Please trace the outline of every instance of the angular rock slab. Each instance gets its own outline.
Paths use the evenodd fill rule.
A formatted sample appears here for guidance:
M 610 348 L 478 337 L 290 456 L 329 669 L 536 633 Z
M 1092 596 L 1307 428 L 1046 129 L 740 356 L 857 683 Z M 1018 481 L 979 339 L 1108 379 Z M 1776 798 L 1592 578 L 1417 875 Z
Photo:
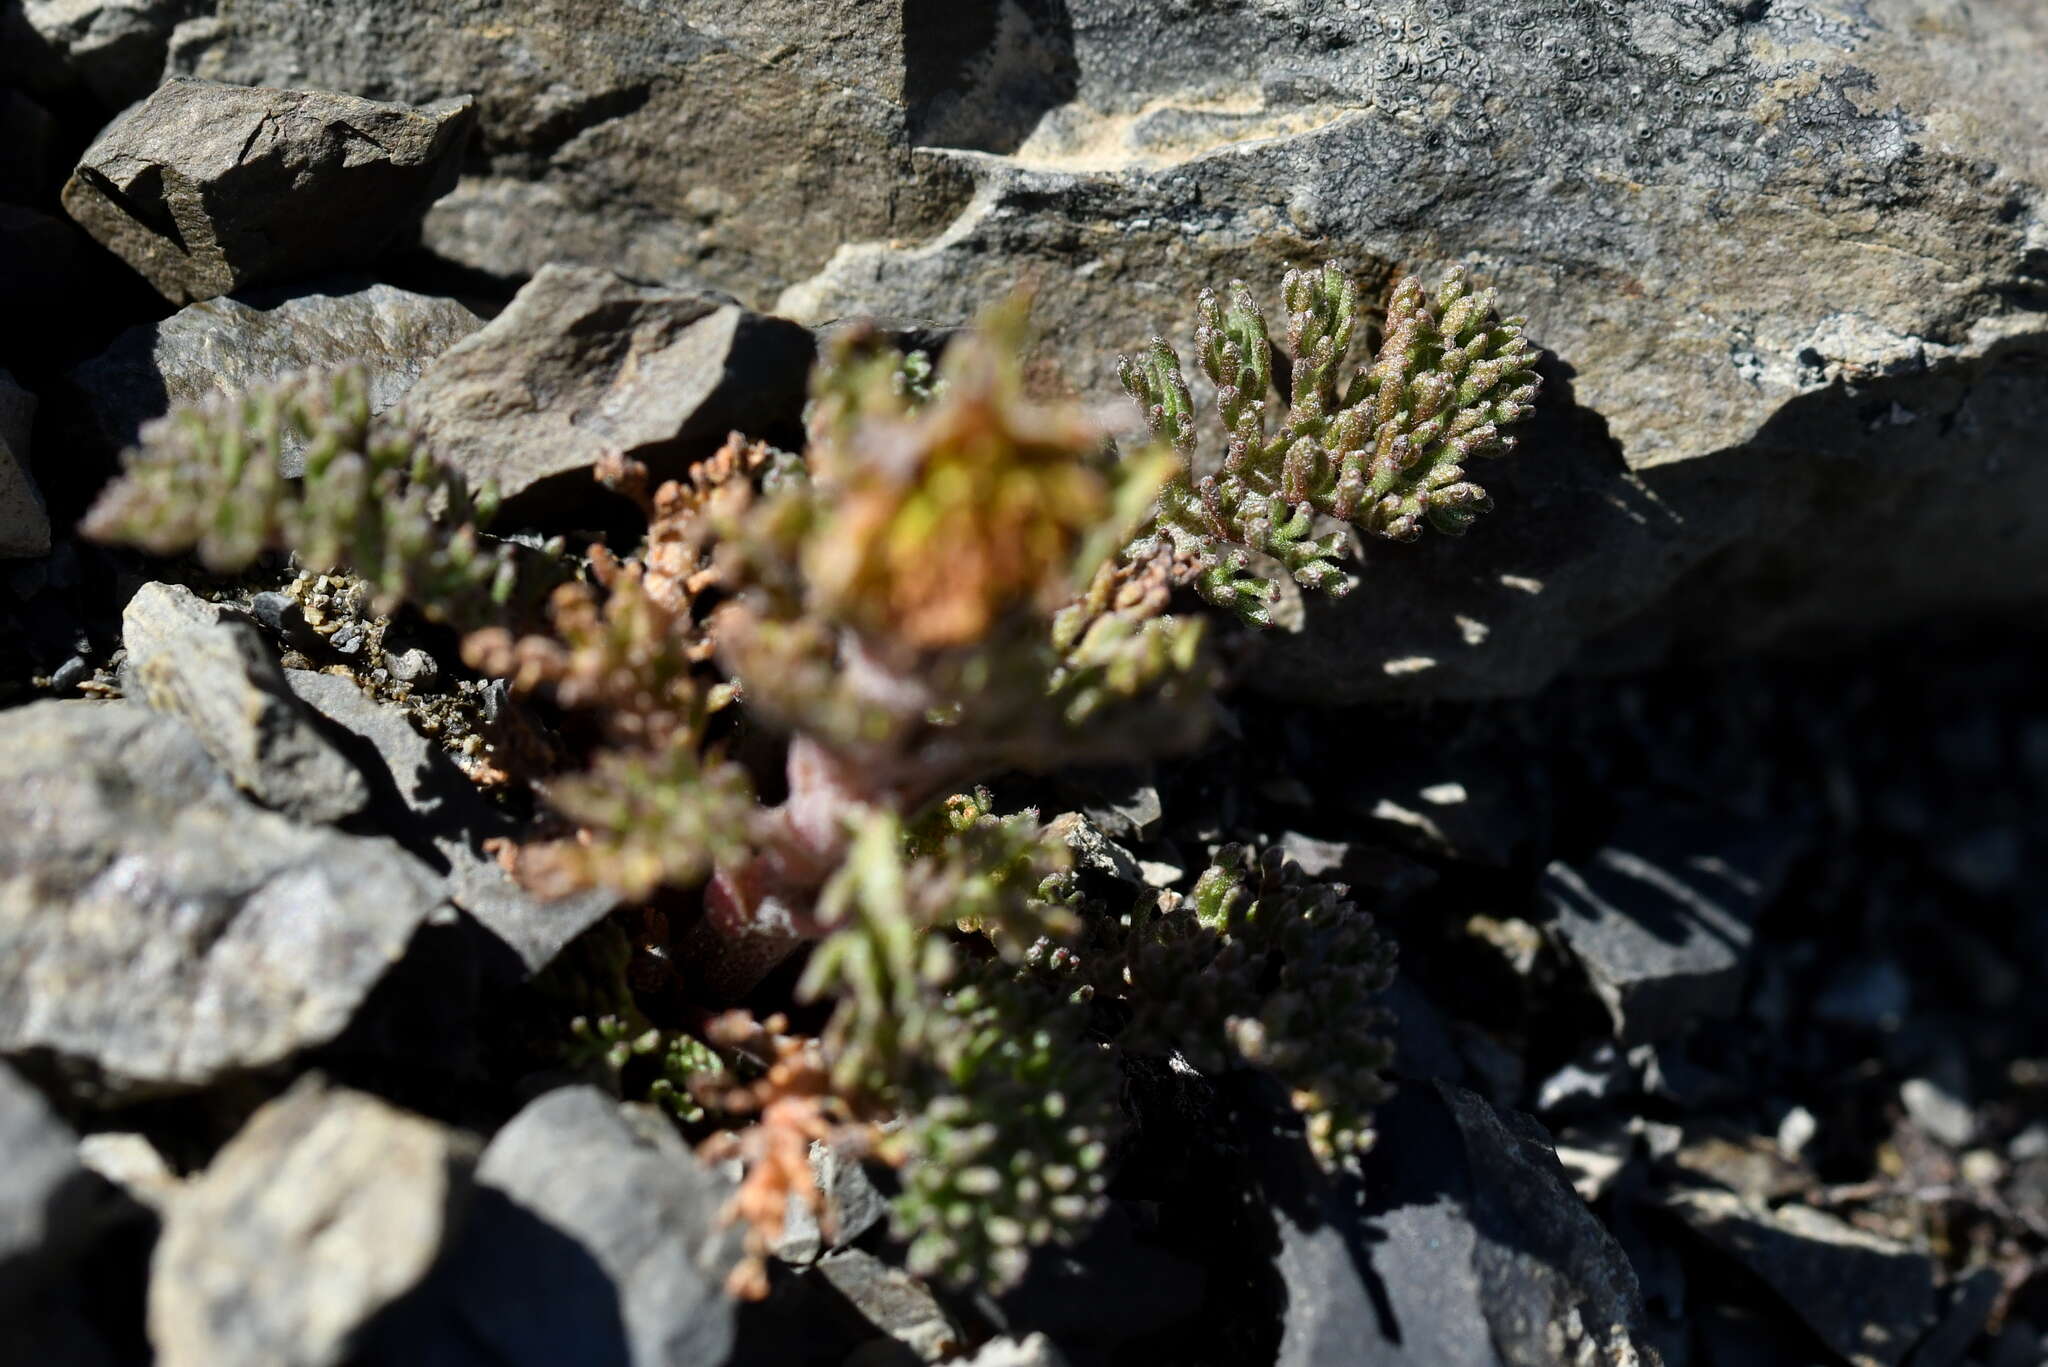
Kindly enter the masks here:
M 1941 1319 L 1933 1261 L 1928 1255 L 1859 1229 L 1831 1215 L 1792 1201 L 1770 1211 L 1748 1203 L 1732 1193 L 1710 1189 L 1671 1192 L 1665 1203 L 1684 1223 L 1756 1274 L 1829 1348 L 1857 1367 L 1897 1367 Z
M 31 428 L 37 404 L 34 396 L 21 388 L 7 372 L 0 369 L 0 558 L 35 556 L 49 552 L 51 527 L 43 499 L 34 481 L 29 462 Z
M 721 1220 L 732 1185 L 700 1164 L 673 1131 L 636 1132 L 616 1102 L 594 1088 L 582 1086 L 551 1091 L 528 1105 L 492 1139 L 477 1170 L 478 1196 L 462 1237 L 426 1285 L 392 1312 L 366 1361 L 383 1364 L 431 1362 L 449 1367 L 553 1367 L 568 1362 L 639 1367 L 724 1363 L 734 1343 L 734 1310 L 723 1283 L 739 1255 L 739 1235 Z
M 544 968 L 562 948 L 610 911 L 618 899 L 599 889 L 554 900 L 541 899 L 525 889 L 483 845 L 494 838 L 519 838 L 521 825 L 486 800 L 444 750 L 413 728 L 399 708 L 371 698 L 350 678 L 292 669 L 284 677 L 295 697 L 371 749 L 359 758 L 373 779 L 377 808 L 386 828 L 431 845 L 433 863 L 445 869 L 445 896 L 510 946 L 530 972 Z
M 269 1065 L 338 1034 L 441 897 L 437 879 L 392 842 L 297 825 L 240 797 L 190 729 L 135 702 L 45 701 L 0 712 L 0 1053 L 42 1051 L 93 1069 L 107 1085 L 145 1091 L 198 1088 L 231 1071 Z
M 817 1264 L 813 1274 L 828 1284 L 876 1329 L 905 1346 L 919 1359 L 932 1363 L 956 1355 L 963 1345 L 960 1331 L 926 1285 L 906 1271 L 891 1266 L 862 1249 L 847 1249 L 828 1255 Z
M 1195 288 L 1243 277 L 1271 311 L 1283 270 L 1337 256 L 1374 281 L 1455 261 L 1468 264 L 1555 358 L 1521 451 L 1473 472 L 1498 504 L 1469 537 L 1367 549 L 1367 590 L 1335 603 L 1309 595 L 1306 631 L 1269 640 L 1275 657 L 1249 676 L 1261 690 L 1337 703 L 1386 696 L 1492 696 L 1533 690 L 1591 649 L 1639 665 L 1681 646 L 1712 652 L 1900 623 L 1955 607 L 2037 609 L 2048 577 L 2048 464 L 2039 460 L 2048 251 L 2048 146 L 2034 133 L 2048 98 L 2048 27 L 2032 4 L 1980 6 L 1930 27 L 1919 4 L 1766 5 L 1680 0 L 1542 0 L 1501 7 L 1403 0 L 1366 5 L 1181 7 L 1069 0 L 1077 88 L 1015 150 L 927 152 L 973 177 L 977 192 L 940 234 L 852 243 L 775 305 L 798 319 L 907 309 L 960 318 L 1035 272 L 1046 345 L 1083 389 L 1114 397 L 1114 359 L 1159 334 L 1191 346 Z
M 1597 1363 L 1605 1367 L 1653 1367 L 1638 1284 L 1625 1253 L 1569 1185 L 1543 1128 L 1523 1114 L 1497 1111 L 1473 1092 L 1438 1081 L 1406 1088 L 1380 1113 L 1380 1141 L 1366 1162 L 1363 1205 L 1314 1175 L 1284 1119 L 1276 1129 L 1252 1131 L 1252 1150 L 1279 1230 L 1278 1265 L 1287 1293 L 1279 1367 L 1514 1367 L 1542 1363 Z
M 1796 834 L 1777 824 L 1650 817 L 1630 821 L 1606 846 L 1578 865 L 1553 860 L 1543 875 L 1541 895 L 1554 914 L 1554 932 L 1577 959 L 1614 1022 L 1615 1038 L 1626 1047 L 1673 1038 L 1705 1018 L 1733 1015 L 1740 1006 L 1755 915 L 1778 891 L 1798 843 Z
M 809 330 L 714 298 L 635 284 L 598 267 L 544 267 L 491 323 L 451 348 L 422 375 L 410 398 L 425 437 L 439 458 L 462 470 L 475 483 L 491 480 L 508 501 L 551 478 L 586 471 L 610 451 L 646 461 L 657 476 L 676 474 L 687 460 L 706 453 L 732 430 L 770 438 L 791 428 L 801 411 L 815 345 Z M 580 486 L 562 491 L 571 498 L 590 492 Z
M 61 195 L 66 212 L 173 304 L 371 261 L 454 181 L 475 110 L 465 98 L 417 108 L 320 91 L 241 87 L 178 77 L 115 119 L 85 153 Z
M 473 1139 L 359 1092 L 330 1086 L 313 1074 L 256 1113 L 198 1177 L 169 1200 L 152 1268 L 148 1318 L 150 1340 L 163 1367 L 332 1367 L 348 1358 L 356 1334 L 373 1316 L 414 1287 L 437 1259 L 467 1196 L 477 1147 Z
M 305 291 L 256 291 L 243 298 L 220 297 L 191 304 L 168 318 L 128 329 L 98 356 L 69 372 L 70 385 L 84 398 L 93 426 L 109 453 L 134 444 L 144 423 L 176 407 L 218 395 L 239 395 L 301 371 L 356 366 L 366 374 L 372 412 L 384 412 L 397 403 L 430 361 L 483 323 L 473 311 L 455 300 L 418 294 L 380 283 L 352 287 L 348 281 Z M 302 442 L 288 434 L 283 469 L 288 476 L 303 473 Z
M 482 134 L 462 185 L 428 214 L 422 241 L 441 257 L 500 276 L 521 277 L 553 261 L 605 265 L 644 279 L 732 289 L 756 305 L 823 264 L 840 241 L 936 233 L 965 196 L 965 180 L 949 168 L 920 166 L 910 148 L 938 89 L 991 56 L 1032 6 L 880 5 L 863 0 L 753 0 L 683 5 L 619 5 L 606 0 L 540 0 L 520 6 L 517 23 L 481 21 L 462 9 L 403 0 L 351 0 L 344 11 L 314 9 L 294 0 L 224 0 L 174 33 L 167 70 L 246 83 L 371 90 L 416 104 L 470 91 L 479 99 Z M 977 111 L 997 119 L 1031 118 L 1043 99 L 1025 105 L 981 100 Z M 924 185 L 936 173 L 952 187 Z
M 155 710 L 185 722 L 240 788 L 271 809 L 308 822 L 333 822 L 362 810 L 370 799 L 364 776 L 327 740 L 287 684 L 271 647 L 252 623 L 235 618 L 180 584 L 148 583 L 133 596 L 123 612 L 123 642 L 128 653 L 126 671 L 144 701 Z
M 822 1217 L 800 1193 L 790 1194 L 783 1229 L 771 1252 L 780 1260 L 797 1265 L 812 1263 L 825 1253 L 847 1247 L 888 1216 L 888 1202 L 865 1173 L 858 1154 L 850 1145 L 813 1141 L 808 1155 L 812 1174 L 824 1201 Z

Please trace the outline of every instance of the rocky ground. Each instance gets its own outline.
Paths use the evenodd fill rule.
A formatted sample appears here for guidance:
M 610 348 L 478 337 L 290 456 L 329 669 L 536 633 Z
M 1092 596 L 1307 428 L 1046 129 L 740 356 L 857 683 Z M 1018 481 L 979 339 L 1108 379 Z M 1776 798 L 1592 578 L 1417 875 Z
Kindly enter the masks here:
M 0 1209 L 0 1362 L 371 1363 L 1627 1364 L 2036 1367 L 2048 1353 L 2048 1003 L 2048 717 L 2039 611 L 2048 579 L 2047 30 L 2035 5 L 1541 0 L 1506 13 L 1460 4 L 1074 0 L 1023 3 L 418 6 L 395 0 L 0 0 L 0 544 Z M 531 814 L 491 794 L 492 760 L 539 725 L 424 620 L 374 615 L 362 585 L 276 563 L 235 579 L 82 541 L 71 530 L 144 422 L 179 403 L 346 361 L 367 367 L 377 408 L 409 397 L 439 453 L 508 494 L 506 520 L 539 536 L 598 528 L 587 470 L 609 451 L 673 469 L 737 429 L 794 445 L 808 365 L 837 317 L 870 313 L 924 343 L 1021 279 L 1037 280 L 1042 379 L 1100 395 L 1113 353 L 1185 325 L 1194 287 L 1340 254 L 1369 275 L 1459 259 L 1529 313 L 1547 382 L 1539 413 L 1472 536 L 1367 552 L 1360 592 L 1297 610 L 1280 637 L 1245 641 L 1225 727 L 1203 752 L 1156 767 L 1000 784 L 1005 800 L 1062 813 L 1099 877 L 1171 881 L 1227 838 L 1282 843 L 1309 872 L 1347 882 L 1399 942 L 1397 1091 L 1359 1185 L 1330 1186 L 1299 1163 L 1283 1100 L 1174 1067 L 1124 1080 L 1132 1130 L 1099 1228 L 999 1299 L 933 1289 L 905 1273 L 883 1214 L 889 1174 L 823 1148 L 812 1156 L 836 1219 L 786 1231 L 765 1301 L 724 1295 L 737 1237 L 718 1219 L 732 1180 L 602 1063 L 572 1068 L 544 971 L 601 935 L 609 900 L 539 901 L 494 855 Z

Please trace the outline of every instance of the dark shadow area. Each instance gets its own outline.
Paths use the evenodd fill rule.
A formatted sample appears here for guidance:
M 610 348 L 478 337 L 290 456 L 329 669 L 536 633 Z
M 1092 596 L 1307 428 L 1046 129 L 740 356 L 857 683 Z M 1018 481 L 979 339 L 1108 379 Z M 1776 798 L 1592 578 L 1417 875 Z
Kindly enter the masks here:
M 491 1187 L 475 1190 L 458 1240 L 425 1281 L 366 1328 L 351 1361 L 361 1367 L 609 1367 L 628 1367 L 636 1361 L 622 1314 L 618 1289 L 586 1246 Z
M 761 1300 L 737 1302 L 734 1307 L 734 1347 L 724 1367 L 842 1367 L 862 1345 L 876 1341 L 879 1333 L 815 1272 L 794 1270 L 778 1262 L 770 1265 L 771 1284 L 769 1294 Z
M 99 1176 L 82 1169 L 55 1191 L 39 1217 L 54 1237 L 29 1259 L 11 1260 L 4 1269 L 6 1287 L 0 1295 L 0 1362 L 11 1364 L 140 1363 L 151 1357 L 144 1320 L 150 1261 L 161 1226 L 157 1214 Z
M 1772 414 L 1742 448 L 1641 471 L 1645 491 L 1683 518 L 1693 550 L 1655 604 L 1586 645 L 1580 667 L 1629 668 L 1656 661 L 1725 659 L 1760 648 L 1819 654 L 1858 649 L 1876 633 L 1973 618 L 1995 631 L 2005 613 L 2039 608 L 2048 579 L 2048 464 L 2039 435 L 2048 421 L 2048 330 L 2000 340 L 1976 363 L 1847 384 L 1840 379 L 1795 397 Z
M 1078 84 L 1072 24 L 1065 0 L 908 0 L 904 6 L 905 90 L 911 143 L 921 146 L 959 148 L 1005 154 L 1021 145 L 1045 113 L 1073 98 Z
M 510 1118 L 524 1099 L 505 1086 L 504 1056 L 515 1050 L 513 1037 L 524 1033 L 509 1012 L 525 972 L 518 956 L 501 940 L 465 913 L 455 912 L 449 919 L 420 926 L 401 960 L 376 984 L 343 1033 L 305 1059 L 344 1085 L 377 1094 L 410 1109 L 454 1125 L 489 1133 Z

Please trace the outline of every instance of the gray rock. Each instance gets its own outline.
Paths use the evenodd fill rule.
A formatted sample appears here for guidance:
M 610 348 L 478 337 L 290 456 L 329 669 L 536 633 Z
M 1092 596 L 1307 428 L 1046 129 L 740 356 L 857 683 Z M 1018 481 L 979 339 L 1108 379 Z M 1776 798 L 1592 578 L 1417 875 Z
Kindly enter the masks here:
M 1407 1367 L 1492 1367 L 1590 1362 L 1626 1367 L 1657 1360 L 1645 1347 L 1641 1295 L 1626 1255 L 1569 1185 L 1543 1129 L 1523 1115 L 1499 1113 L 1472 1092 L 1440 1082 L 1407 1088 L 1380 1112 L 1380 1139 L 1363 1173 L 1364 1207 L 1313 1175 L 1297 1144 L 1285 1142 L 1286 1125 L 1250 1136 L 1279 1234 L 1278 1266 L 1289 1295 L 1278 1362 L 1284 1367 Z
M 772 1252 L 783 1261 L 800 1266 L 816 1261 L 822 1254 L 850 1245 L 887 1217 L 888 1203 L 865 1173 L 857 1154 L 844 1146 L 813 1141 L 809 1156 L 813 1176 L 824 1199 L 823 1220 L 802 1195 L 791 1193 L 782 1233 Z
M 553 477 L 582 474 L 609 451 L 645 460 L 657 476 L 679 473 L 685 461 L 707 453 L 735 429 L 766 437 L 790 428 L 802 407 L 814 343 L 807 329 L 714 298 L 635 284 L 601 268 L 553 266 L 542 269 L 489 325 L 452 347 L 423 374 L 411 398 L 435 453 L 477 481 L 492 478 L 508 500 Z M 565 493 L 588 495 L 588 479 Z
M 149 1337 L 163 1367 L 329 1367 L 348 1359 L 356 1334 L 374 1316 L 420 1282 L 440 1253 L 468 1193 L 477 1147 L 472 1139 L 365 1094 L 331 1086 L 311 1075 L 261 1110 L 168 1205 L 153 1262 L 148 1311 Z
M 877 1329 L 903 1344 L 924 1361 L 935 1362 L 960 1352 L 964 1336 L 922 1281 L 862 1250 L 849 1249 L 827 1255 L 814 1270 Z
M 1668 1207 L 1692 1229 L 1756 1274 L 1828 1347 L 1858 1367 L 1896 1367 L 1939 1320 L 1933 1262 L 1927 1255 L 1859 1229 L 1821 1211 L 1795 1202 L 1770 1211 L 1747 1203 L 1732 1193 L 1707 1189 L 1675 1190 L 1665 1197 Z
M 69 382 L 82 396 L 97 434 L 109 452 L 134 444 L 144 423 L 178 406 L 220 395 L 238 395 L 302 371 L 356 365 L 366 373 L 372 412 L 387 411 L 405 394 L 428 363 L 483 322 L 473 311 L 454 300 L 417 294 L 388 285 L 342 282 L 309 291 L 258 291 L 240 299 L 222 297 L 191 304 L 170 317 L 126 330 L 104 352 L 70 372 Z M 283 472 L 294 475 L 303 472 L 302 441 L 289 436 Z
M 292 694 L 363 744 L 352 758 L 371 778 L 377 812 L 388 829 L 432 846 L 435 866 L 445 869 L 445 896 L 510 946 L 530 971 L 536 971 L 616 905 L 616 897 L 600 889 L 550 901 L 528 893 L 484 846 L 488 840 L 519 837 L 522 828 L 513 818 L 487 801 L 446 752 L 412 727 L 401 708 L 372 699 L 350 678 L 292 669 L 284 675 Z
M 21 388 L 5 370 L 0 370 L 0 558 L 33 556 L 47 553 L 51 543 L 49 518 L 29 465 L 31 428 L 36 407 L 36 397 Z
M 1269 637 L 1258 688 L 1326 700 L 1526 692 L 1573 663 L 1643 664 L 1679 649 L 1721 650 L 1924 617 L 1956 604 L 2027 609 L 2048 582 L 2048 466 L 2030 458 L 2042 421 L 2039 299 L 2048 267 L 2047 162 L 2030 115 L 2043 104 L 2048 41 L 2029 4 L 1978 7 L 1933 35 L 1907 0 L 1837 6 L 1542 0 L 1513 11 L 1438 3 L 1161 5 L 1127 0 L 920 9 L 800 0 L 623 9 L 589 0 L 548 0 L 511 27 L 404 0 L 349 0 L 350 26 L 295 0 L 227 0 L 174 35 L 171 68 L 243 81 L 305 81 L 420 100 L 479 90 L 485 136 L 475 172 L 428 214 L 425 240 L 452 261 L 514 275 L 556 259 L 603 263 L 648 279 L 719 285 L 811 321 L 863 312 L 963 318 L 1033 274 L 1048 348 L 1083 390 L 1114 398 L 1112 358 L 1161 332 L 1187 341 L 1195 286 L 1245 277 L 1272 303 L 1284 268 L 1340 255 L 1380 282 L 1398 267 L 1463 260 L 1500 291 L 1556 360 L 1521 454 L 1483 473 L 1501 508 L 1471 538 L 1369 548 L 1370 591 L 1310 605 L 1301 634 Z
M 301 826 L 242 799 L 187 726 L 134 702 L 45 701 L 0 712 L 0 1052 L 47 1051 L 61 1061 L 89 1066 L 109 1085 L 165 1091 L 203 1086 L 230 1071 L 268 1065 L 337 1034 L 439 900 L 436 879 L 392 842 Z
M 239 787 L 268 807 L 307 822 L 333 822 L 364 809 L 370 791 L 361 773 L 323 735 L 304 706 L 295 698 L 269 644 L 251 622 L 231 615 L 183 585 L 150 582 L 136 592 L 123 612 L 124 676 L 149 707 L 186 723 Z
M 1556 860 L 1545 870 L 1541 892 L 1554 917 L 1553 932 L 1578 960 L 1613 1019 L 1616 1039 L 1628 1046 L 1675 1037 L 1703 1018 L 1733 1015 L 1740 1005 L 1755 914 L 1777 892 L 1798 844 L 1782 825 L 1652 815 L 1630 821 L 1603 849 L 1577 866 Z
M 1507 1361 L 1579 1360 L 1581 1355 L 1618 1364 L 1639 1360 L 1643 1323 L 1638 1283 L 1626 1255 L 1571 1187 L 1541 1126 L 1522 1113 L 1497 1111 L 1470 1091 L 1437 1082 L 1435 1089 L 1457 1125 L 1472 1178 L 1472 1216 L 1485 1244 L 1475 1261 L 1488 1288 L 1484 1308 L 1495 1343 Z
M 1967 1069 L 1953 1056 L 1939 1060 L 1930 1075 L 1910 1078 L 1899 1084 L 1899 1099 L 1914 1124 L 1940 1143 L 1958 1150 L 1968 1148 L 1977 1140 L 1978 1126 L 1974 1110 L 1968 1098 Z
M 1067 812 L 1055 816 L 1046 825 L 1047 836 L 1062 842 L 1072 854 L 1077 868 L 1104 875 L 1135 887 L 1144 886 L 1145 881 L 1140 863 L 1130 850 L 1108 836 L 1086 816 L 1079 812 Z
M 1134 772 L 1124 770 L 1087 785 L 1095 792 L 1095 800 L 1082 805 L 1082 812 L 1110 837 L 1122 840 L 1145 840 L 1155 834 L 1164 817 L 1163 805 L 1157 787 Z
M 733 1344 L 733 1306 L 722 1285 L 739 1254 L 739 1234 L 720 1220 L 731 1186 L 697 1161 L 671 1130 L 662 1142 L 636 1133 L 614 1101 L 592 1087 L 556 1089 L 530 1103 L 492 1139 L 478 1168 L 478 1199 L 460 1241 L 425 1287 L 391 1318 L 366 1361 L 395 1364 L 426 1362 L 498 1367 L 550 1367 L 569 1362 L 645 1367 L 724 1362 Z
M 398 0 L 350 0 L 346 23 L 292 0 L 225 0 L 174 33 L 169 70 L 252 84 L 304 85 L 366 92 L 417 103 L 475 91 L 483 129 L 470 175 L 428 214 L 422 238 L 437 253 L 464 266 L 505 276 L 530 275 L 551 261 L 603 265 L 642 279 L 737 290 L 756 306 L 825 263 L 839 242 L 900 236 L 915 241 L 939 231 L 970 190 L 955 168 L 914 158 L 911 143 L 934 97 L 994 58 L 1006 32 L 1027 27 L 984 6 L 905 9 L 853 0 L 719 0 L 686 6 L 621 6 L 602 0 L 546 0 L 522 8 L 517 24 L 480 23 L 462 10 Z M 981 107 L 1001 120 L 1028 119 L 1040 103 Z
M 321 91 L 252 88 L 175 78 L 115 119 L 85 153 L 61 195 L 66 212 L 174 304 L 206 299 L 244 288 L 366 262 L 376 256 L 452 183 L 474 118 L 474 105 L 461 98 L 418 109 Z
M 776 307 L 798 318 L 908 309 L 960 317 L 1034 273 L 1058 283 L 1038 293 L 1038 322 L 1080 388 L 1110 396 L 1113 357 L 1160 333 L 1190 344 L 1194 288 L 1244 277 L 1272 307 L 1283 269 L 1335 255 L 1379 281 L 1396 269 L 1462 260 L 1499 291 L 1557 362 L 1522 453 L 1481 473 L 1500 507 L 1470 538 L 1368 550 L 1369 591 L 1309 604 L 1307 630 L 1271 643 L 1259 688 L 1334 701 L 1393 695 L 1471 696 L 1530 690 L 1576 660 L 1642 664 L 1677 648 L 1728 649 L 1912 620 L 1948 607 L 2038 604 L 2048 576 L 2048 468 L 2031 458 L 2043 418 L 2040 301 L 2048 269 L 2048 160 L 2028 113 L 2048 102 L 2048 36 L 2033 5 L 2000 4 L 1929 36 L 1920 7 L 1898 0 L 1843 6 L 1548 1 L 1501 10 L 1412 0 L 1369 5 L 1160 6 L 1130 0 L 1069 0 L 1076 89 L 1016 149 L 927 152 L 973 179 L 975 194 L 940 234 L 843 244 L 823 272 L 786 290 Z
M 50 51 L 100 102 L 110 108 L 120 108 L 150 93 L 161 77 L 168 40 L 175 24 L 194 8 L 187 0 L 23 0 L 22 13 L 28 25 Z

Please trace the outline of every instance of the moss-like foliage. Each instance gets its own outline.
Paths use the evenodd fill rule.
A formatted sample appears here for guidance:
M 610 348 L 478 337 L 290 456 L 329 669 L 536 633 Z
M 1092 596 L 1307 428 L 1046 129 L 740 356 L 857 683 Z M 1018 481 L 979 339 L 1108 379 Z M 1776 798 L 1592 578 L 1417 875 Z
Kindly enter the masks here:
M 1116 1105 L 1116 1075 L 1108 1045 L 1088 1037 L 1086 1013 L 1052 989 L 1028 979 L 993 972 L 955 989 L 940 1004 L 922 1072 L 906 1086 L 906 1122 L 899 1155 L 904 1159 L 903 1193 L 894 1204 L 894 1226 L 910 1243 L 910 1268 L 958 1284 L 1013 1285 L 1022 1275 L 1032 1247 L 1071 1240 L 1086 1230 L 1101 1210 L 1110 1142 L 1122 1121 Z
M 372 415 L 366 377 L 354 368 L 303 377 L 238 398 L 215 398 L 177 411 L 146 426 L 140 444 L 126 454 L 123 475 L 104 492 L 82 525 L 86 534 L 167 555 L 191 552 L 216 573 L 241 570 L 267 551 L 291 551 L 305 568 L 320 571 L 347 568 L 372 585 L 384 611 L 405 600 L 457 625 L 482 625 L 532 604 L 570 569 L 552 549 L 539 553 L 482 535 L 497 502 L 489 489 L 473 494 L 460 474 L 428 456 L 399 415 Z M 303 443 L 304 474 L 295 480 L 281 473 L 288 435 Z
M 1199 423 L 1178 353 L 1157 337 L 1142 354 L 1122 358 L 1118 374 L 1157 438 L 1174 446 L 1189 473 L 1168 485 L 1162 498 L 1158 534 L 1200 565 L 1194 581 L 1207 600 L 1263 625 L 1273 588 L 1253 567 L 1249 551 L 1270 556 L 1304 588 L 1341 596 L 1352 583 L 1341 569 L 1342 533 L 1318 532 L 1317 517 L 1330 517 L 1391 540 L 1413 540 L 1427 524 L 1449 534 L 1461 534 L 1490 503 L 1485 491 L 1467 477 L 1466 461 L 1505 453 L 1515 442 L 1508 429 L 1528 415 L 1539 384 L 1523 317 L 1496 318 L 1492 290 L 1472 292 L 1461 270 L 1447 271 L 1432 295 L 1413 276 L 1401 280 L 1388 303 L 1383 338 L 1368 363 L 1346 372 L 1361 315 L 1356 283 L 1334 262 L 1317 271 L 1290 271 L 1282 283 L 1290 363 L 1276 376 L 1276 350 L 1257 302 L 1242 281 L 1230 282 L 1227 302 L 1206 288 L 1199 297 L 1195 355 L 1214 392 L 1224 443 L 1217 471 L 1195 476 Z
M 1394 948 L 1339 887 L 1307 878 L 1277 851 L 1225 846 L 1184 900 L 1168 896 L 1134 911 L 1118 971 L 1137 1013 L 1130 1031 L 1134 1047 L 1177 1052 L 1211 1075 L 1233 1067 L 1261 1067 L 1287 1084 L 1317 1159 L 1332 1167 L 1347 1163 L 1371 1147 L 1371 1110 L 1388 1095 L 1383 1071 L 1393 1059 L 1379 997 L 1393 977 Z

